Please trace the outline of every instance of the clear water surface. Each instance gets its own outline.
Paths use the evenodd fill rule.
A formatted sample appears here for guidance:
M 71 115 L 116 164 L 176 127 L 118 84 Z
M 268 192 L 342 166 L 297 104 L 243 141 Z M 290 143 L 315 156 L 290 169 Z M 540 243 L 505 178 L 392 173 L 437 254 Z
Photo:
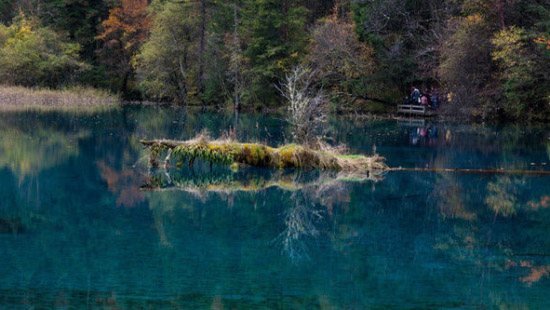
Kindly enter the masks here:
M 238 139 L 278 145 L 288 140 L 289 130 L 278 115 L 215 113 L 155 108 L 128 108 L 105 112 L 0 112 L 0 309 L 402 309 L 550 309 L 550 176 L 421 172 L 392 172 L 377 180 L 308 171 L 273 171 L 251 168 L 233 172 L 223 167 L 208 168 L 198 164 L 191 168 L 151 170 L 139 138 L 189 138 L 206 128 L 216 137 L 233 131 Z M 373 121 L 343 118 L 333 119 L 331 135 L 335 142 L 346 143 L 353 153 L 372 154 L 374 145 L 390 166 L 415 167 L 550 170 L 550 127 L 541 126 L 495 126 L 426 122 Z M 145 187 L 154 178 L 161 181 L 163 188 L 152 190 Z

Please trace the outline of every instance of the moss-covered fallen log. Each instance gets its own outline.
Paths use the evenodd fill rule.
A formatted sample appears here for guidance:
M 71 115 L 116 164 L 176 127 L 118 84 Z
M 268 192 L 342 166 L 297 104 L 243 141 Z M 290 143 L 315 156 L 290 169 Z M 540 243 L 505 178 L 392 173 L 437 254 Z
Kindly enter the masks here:
M 150 149 L 150 163 L 154 166 L 159 166 L 161 158 L 165 153 L 164 165 L 168 165 L 171 160 L 175 160 L 177 166 L 185 164 L 192 166 L 196 159 L 212 164 L 230 165 L 235 163 L 257 167 L 276 168 L 297 168 L 347 171 L 365 171 L 375 174 L 384 173 L 388 168 L 383 157 L 376 155 L 369 157 L 361 155 L 346 155 L 327 150 L 315 150 L 299 145 L 291 144 L 276 148 L 257 143 L 242 143 L 225 140 L 216 140 L 212 141 L 202 136 L 186 141 L 162 140 L 141 140 L 141 143 Z

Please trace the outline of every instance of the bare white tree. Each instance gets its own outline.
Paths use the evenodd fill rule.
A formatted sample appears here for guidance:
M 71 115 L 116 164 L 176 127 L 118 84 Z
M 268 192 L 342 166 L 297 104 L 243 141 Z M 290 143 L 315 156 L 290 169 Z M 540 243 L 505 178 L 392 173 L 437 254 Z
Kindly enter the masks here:
M 293 127 L 292 134 L 295 142 L 312 147 L 318 147 L 319 139 L 323 126 L 327 120 L 327 98 L 323 91 L 314 87 L 313 84 L 314 77 L 316 72 L 311 70 L 310 68 L 298 66 L 293 69 L 287 76 L 279 89 L 283 96 L 289 103 L 289 112 L 288 121 Z

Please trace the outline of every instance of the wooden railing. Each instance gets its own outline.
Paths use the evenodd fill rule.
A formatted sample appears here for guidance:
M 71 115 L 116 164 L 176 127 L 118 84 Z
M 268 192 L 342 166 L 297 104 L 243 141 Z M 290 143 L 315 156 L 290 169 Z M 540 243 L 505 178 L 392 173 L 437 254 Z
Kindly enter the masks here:
M 397 112 L 399 113 L 406 114 L 425 115 L 426 113 L 426 106 L 422 105 L 409 105 L 399 104 Z

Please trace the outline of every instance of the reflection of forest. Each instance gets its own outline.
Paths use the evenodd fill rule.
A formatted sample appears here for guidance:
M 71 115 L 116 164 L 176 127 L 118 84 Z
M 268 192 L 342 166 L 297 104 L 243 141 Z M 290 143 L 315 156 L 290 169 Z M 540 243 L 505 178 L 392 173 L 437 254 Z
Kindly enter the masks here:
M 549 301 L 532 296 L 544 296 L 550 286 L 549 226 L 550 220 L 550 182 L 544 177 L 469 175 L 446 173 L 391 172 L 378 182 L 353 178 L 251 170 L 227 171 L 169 171 L 169 178 L 160 170 L 161 185 L 196 187 L 197 191 L 145 191 L 138 188 L 149 180 L 147 168 L 140 159 L 146 154 L 137 141 L 145 136 L 186 139 L 205 126 L 217 134 L 235 124 L 234 115 L 220 116 L 218 121 L 207 114 L 179 115 L 159 109 L 156 115 L 131 109 L 124 112 L 104 112 L 96 117 L 55 114 L 45 116 L 26 114 L 0 120 L 0 127 L 6 134 L 0 138 L 0 180 L 0 246 L 2 250 L 0 305 L 26 305 L 30 308 L 121 309 L 151 308 L 160 309 L 208 308 L 221 309 L 357 309 L 367 305 L 380 308 L 402 308 L 405 303 L 424 307 L 429 299 L 434 308 L 465 308 L 546 309 Z M 501 165 L 531 166 L 531 161 L 540 166 L 550 155 L 547 134 L 539 128 L 481 128 L 453 125 L 440 126 L 437 145 L 411 147 L 402 127 L 376 122 L 370 124 L 342 122 L 333 133 L 361 153 L 375 143 L 380 153 L 391 159 L 410 158 L 443 167 L 475 159 Z M 261 118 L 249 116 L 238 119 L 242 137 L 260 141 L 272 137 L 272 145 L 284 141 L 279 122 L 263 122 Z M 214 184 L 224 190 L 208 191 Z
M 77 144 L 78 140 L 84 138 L 90 134 L 87 131 L 65 132 L 40 124 L 28 123 L 28 129 L 26 126 L 15 127 L 0 121 L 0 131 L 3 133 L 0 136 L 0 167 L 7 167 L 20 178 L 30 175 L 35 175 L 44 169 L 49 169 L 65 161 L 69 158 L 78 155 L 79 150 Z
M 402 273 L 403 289 L 418 277 L 431 282 L 446 280 L 430 278 L 406 269 L 413 266 L 421 270 L 432 264 L 439 264 L 451 269 L 451 273 L 469 273 L 460 283 L 466 287 L 491 287 L 500 279 L 512 276 L 518 284 L 525 283 L 524 289 L 539 281 L 547 280 L 548 253 L 539 253 L 548 247 L 547 241 L 538 240 L 534 244 L 524 243 L 525 239 L 544 232 L 548 221 L 547 194 L 550 190 L 540 178 L 506 177 L 498 176 L 488 179 L 484 177 L 434 173 L 429 175 L 409 174 L 405 176 L 391 175 L 371 190 L 367 184 L 342 183 L 336 188 L 309 187 L 306 191 L 299 190 L 286 195 L 284 211 L 279 213 L 280 220 L 272 219 L 282 224 L 282 231 L 271 243 L 293 262 L 301 264 L 319 260 L 319 255 L 341 255 L 349 266 L 361 265 L 356 259 L 373 256 L 365 262 L 371 271 L 397 268 L 392 273 Z M 197 225 L 203 225 L 206 219 L 217 222 L 216 227 L 222 227 L 226 234 L 234 228 L 234 224 L 215 221 L 223 211 L 217 209 L 218 200 L 226 201 L 226 207 L 237 213 L 236 207 L 250 206 L 246 198 L 249 193 L 225 191 L 224 196 L 212 193 L 204 195 L 199 211 L 194 203 L 184 204 Z M 273 190 L 256 193 L 265 202 L 254 201 L 254 209 L 267 214 L 266 201 Z M 172 209 L 154 215 L 173 223 L 176 210 Z M 516 303 L 505 299 L 508 293 L 493 291 L 491 298 L 499 297 L 501 303 Z M 179 191 L 177 201 L 193 201 L 192 193 Z M 479 302 L 485 304 L 495 302 L 477 294 L 471 304 Z M 163 223 L 164 242 L 174 238 Z M 150 192 L 147 197 L 170 197 L 164 192 Z M 495 283 L 482 283 L 487 274 L 493 275 Z M 163 200 L 157 207 L 162 208 L 177 204 Z M 535 259 L 528 260 L 518 251 L 526 252 Z M 379 280 L 388 281 L 386 271 Z M 452 285 L 448 285 L 449 290 L 457 289 Z M 412 262 L 407 260 L 412 254 L 414 258 Z M 521 237 L 515 235 L 521 228 Z M 512 194 L 503 195 L 503 190 Z M 446 257 L 442 262 L 439 255 Z M 259 225 L 252 229 L 261 229 Z

